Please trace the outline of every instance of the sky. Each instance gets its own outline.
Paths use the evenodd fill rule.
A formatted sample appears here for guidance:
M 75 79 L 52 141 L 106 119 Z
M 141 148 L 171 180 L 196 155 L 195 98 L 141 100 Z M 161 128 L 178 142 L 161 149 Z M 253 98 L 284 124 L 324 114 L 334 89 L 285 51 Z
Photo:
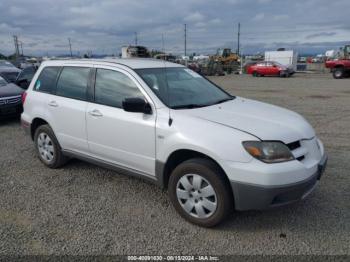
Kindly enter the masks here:
M 272 50 L 282 47 L 306 53 L 315 53 L 337 48 L 350 42 L 350 0 L 207 0 L 59 0 L 0 0 L 0 53 L 7 55 L 14 53 L 13 35 L 17 35 L 22 44 L 25 55 L 56 55 L 69 53 L 68 37 L 71 39 L 73 53 L 81 55 L 90 51 L 94 54 L 120 54 L 122 46 L 134 44 L 137 31 L 138 44 L 153 49 L 163 50 L 175 54 L 184 54 L 184 24 L 187 24 L 187 53 L 208 54 L 213 53 L 217 48 L 228 47 L 235 50 L 237 46 L 237 23 L 241 22 L 241 52 L 248 54 Z

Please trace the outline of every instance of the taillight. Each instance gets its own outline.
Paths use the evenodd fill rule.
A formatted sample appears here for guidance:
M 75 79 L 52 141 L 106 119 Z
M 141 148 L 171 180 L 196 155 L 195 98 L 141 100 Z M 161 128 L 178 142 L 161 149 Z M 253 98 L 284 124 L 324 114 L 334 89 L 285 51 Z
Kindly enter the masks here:
M 21 96 L 22 104 L 23 106 L 24 104 L 26 99 L 27 93 L 28 92 L 24 92 L 24 94 L 23 92 Z

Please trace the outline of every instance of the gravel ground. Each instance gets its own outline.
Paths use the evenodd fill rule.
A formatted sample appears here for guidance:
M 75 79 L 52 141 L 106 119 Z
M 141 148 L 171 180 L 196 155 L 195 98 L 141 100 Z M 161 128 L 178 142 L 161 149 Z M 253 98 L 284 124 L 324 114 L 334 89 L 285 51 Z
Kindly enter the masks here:
M 274 210 L 264 211 L 234 212 L 227 222 L 213 229 L 201 228 L 188 223 L 179 216 L 169 202 L 167 194 L 155 186 L 134 178 L 119 175 L 114 172 L 76 160 L 72 161 L 62 169 L 51 170 L 43 166 L 36 157 L 31 139 L 24 136 L 17 119 L 0 123 L 0 254 L 70 254 L 74 255 L 103 254 L 303 254 L 350 254 L 350 180 L 349 176 L 350 162 L 350 79 L 333 80 L 329 74 L 321 75 L 305 75 L 301 74 L 289 79 L 271 78 L 257 78 L 235 75 L 211 78 L 233 94 L 264 101 L 289 108 L 303 114 L 312 124 L 323 141 L 329 154 L 328 168 L 318 188 L 303 202 Z

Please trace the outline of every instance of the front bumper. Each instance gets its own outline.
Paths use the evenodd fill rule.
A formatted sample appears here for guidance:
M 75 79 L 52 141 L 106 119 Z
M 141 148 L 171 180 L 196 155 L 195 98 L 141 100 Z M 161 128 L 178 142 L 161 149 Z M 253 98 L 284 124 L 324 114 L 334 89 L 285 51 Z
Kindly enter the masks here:
M 0 106 L 0 118 L 6 118 L 15 116 L 19 116 L 23 111 L 23 108 L 22 104 L 7 104 L 9 105 L 4 105 Z
M 231 182 L 232 189 L 234 193 L 235 205 L 235 210 L 258 210 L 267 209 L 280 206 L 285 205 L 299 201 L 305 198 L 314 190 L 326 167 L 328 158 L 325 153 L 318 165 L 317 171 L 309 178 L 299 182 L 285 185 L 283 186 L 263 186 L 243 183 Z

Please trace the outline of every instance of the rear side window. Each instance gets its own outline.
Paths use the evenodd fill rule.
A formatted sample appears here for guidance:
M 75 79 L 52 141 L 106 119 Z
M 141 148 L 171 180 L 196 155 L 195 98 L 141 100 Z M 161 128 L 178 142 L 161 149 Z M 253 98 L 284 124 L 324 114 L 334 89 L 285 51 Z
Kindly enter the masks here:
M 56 95 L 57 95 L 80 100 L 86 100 L 87 88 L 88 80 L 89 76 L 90 68 L 70 67 L 64 67 L 61 73 L 57 84 Z
M 95 101 L 96 103 L 115 107 L 122 108 L 122 101 L 126 98 L 139 97 L 143 98 L 143 95 L 136 85 L 129 77 L 122 73 L 115 71 L 103 69 L 97 69 L 96 77 L 95 90 Z
M 54 91 L 56 83 L 57 76 L 60 70 L 60 67 L 45 67 L 41 72 L 34 86 L 34 90 L 37 91 L 48 93 L 52 93 Z

